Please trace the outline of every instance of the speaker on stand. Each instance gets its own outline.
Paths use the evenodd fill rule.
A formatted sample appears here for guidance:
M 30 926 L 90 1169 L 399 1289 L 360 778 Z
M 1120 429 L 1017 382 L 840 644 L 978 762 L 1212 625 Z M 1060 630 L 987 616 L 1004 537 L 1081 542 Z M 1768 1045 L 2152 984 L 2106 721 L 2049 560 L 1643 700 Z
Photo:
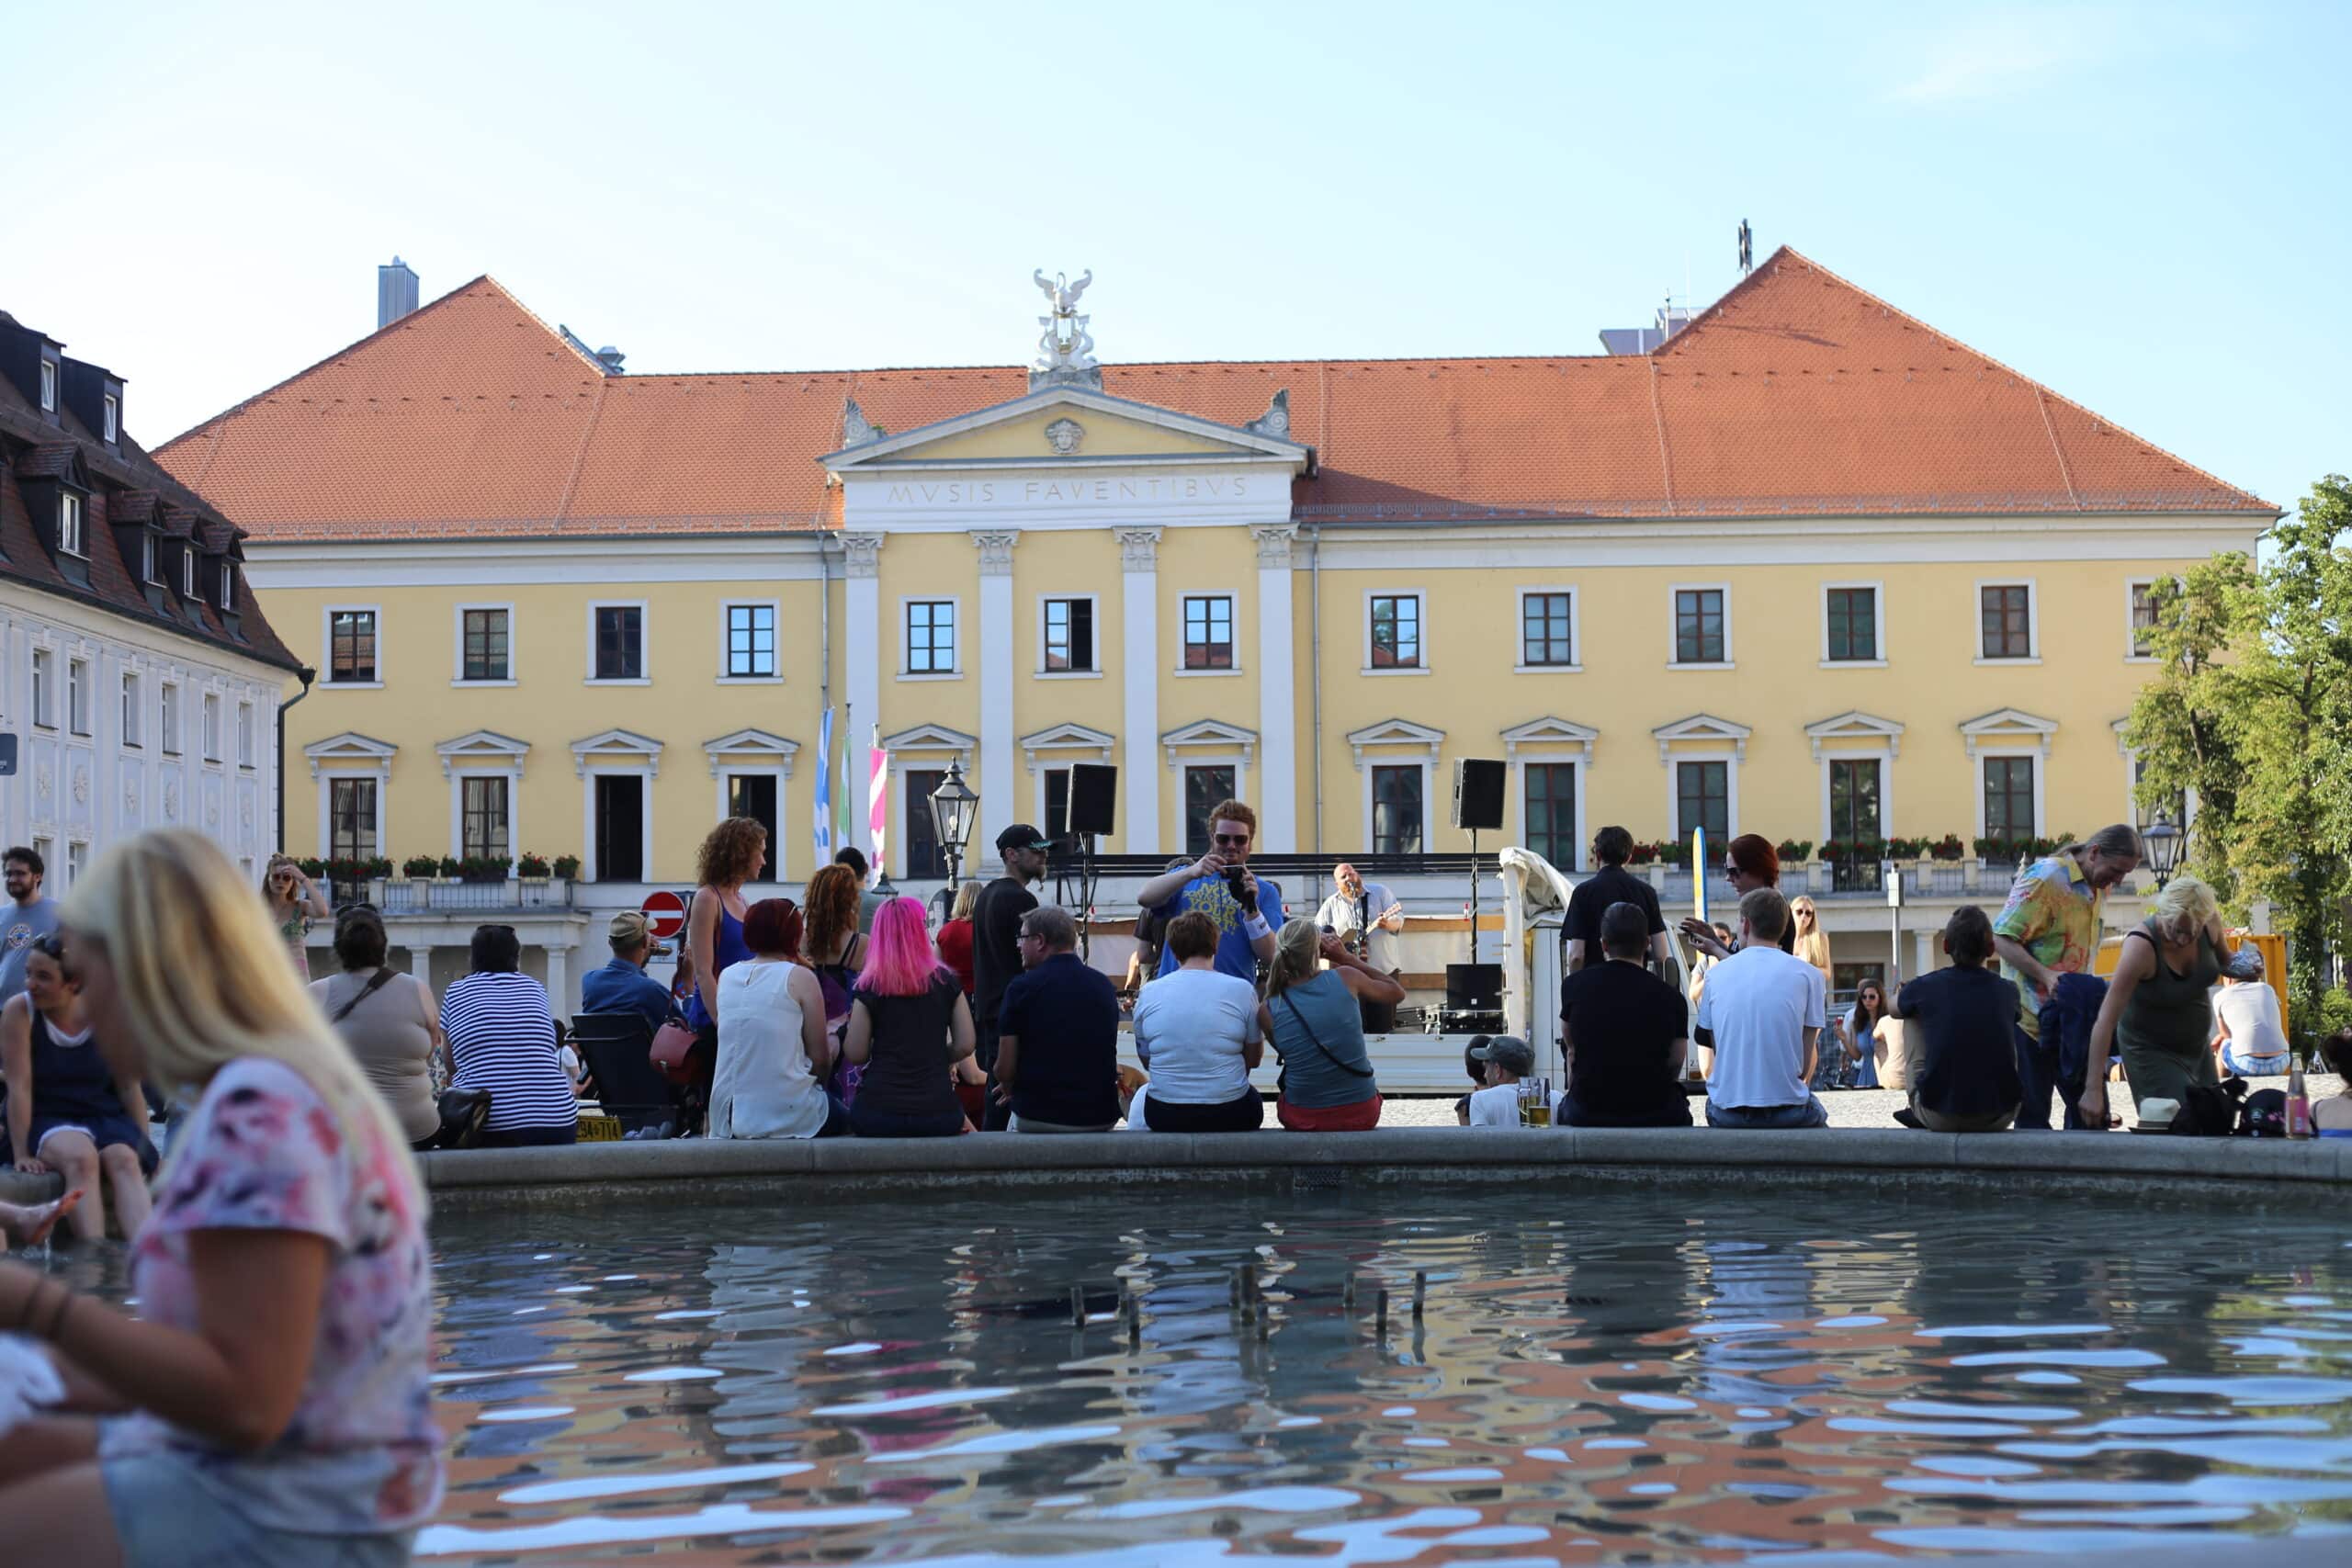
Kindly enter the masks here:
M 1471 839 L 1470 964 L 1478 962 L 1479 877 L 1477 832 L 1501 829 L 1508 770 L 1504 761 L 1463 758 L 1456 761 L 1453 792 L 1453 826 L 1468 831 Z
M 1068 830 L 1078 843 L 1080 862 L 1080 950 L 1082 956 L 1091 956 L 1090 929 L 1096 891 L 1096 875 L 1093 865 L 1094 840 L 1098 834 L 1106 835 L 1114 830 L 1117 774 L 1116 765 L 1079 763 L 1070 768 Z

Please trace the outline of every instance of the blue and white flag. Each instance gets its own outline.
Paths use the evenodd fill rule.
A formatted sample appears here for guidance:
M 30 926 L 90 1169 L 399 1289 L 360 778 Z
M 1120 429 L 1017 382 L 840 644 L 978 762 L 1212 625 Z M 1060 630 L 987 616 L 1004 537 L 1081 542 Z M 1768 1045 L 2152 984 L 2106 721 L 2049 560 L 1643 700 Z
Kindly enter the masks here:
M 813 831 L 815 849 L 815 863 L 820 866 L 831 863 L 834 852 L 831 816 L 830 756 L 833 728 L 833 712 L 830 705 L 821 715 L 813 806 Z

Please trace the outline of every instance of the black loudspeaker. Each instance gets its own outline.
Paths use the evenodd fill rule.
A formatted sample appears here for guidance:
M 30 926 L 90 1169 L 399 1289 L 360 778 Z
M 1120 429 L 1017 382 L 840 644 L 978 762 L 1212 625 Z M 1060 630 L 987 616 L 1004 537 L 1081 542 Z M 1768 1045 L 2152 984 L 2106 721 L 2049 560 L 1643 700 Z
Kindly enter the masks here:
M 1446 964 L 1446 1004 L 1449 1009 L 1465 1010 L 1491 1010 L 1501 1008 L 1503 986 L 1500 964 Z
M 1478 759 L 1457 759 L 1453 791 L 1453 827 L 1464 829 L 1498 830 L 1503 827 L 1507 764 L 1499 761 Z
M 1072 764 L 1068 809 L 1068 831 L 1074 835 L 1108 835 L 1114 831 L 1118 768 L 1111 764 Z

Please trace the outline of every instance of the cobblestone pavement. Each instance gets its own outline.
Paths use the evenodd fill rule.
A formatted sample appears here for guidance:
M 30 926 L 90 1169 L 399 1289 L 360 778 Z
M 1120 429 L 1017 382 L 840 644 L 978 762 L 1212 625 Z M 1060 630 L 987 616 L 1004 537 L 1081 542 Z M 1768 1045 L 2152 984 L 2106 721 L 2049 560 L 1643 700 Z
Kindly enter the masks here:
M 1908 1102 L 1904 1092 L 1889 1090 L 1840 1090 L 1822 1095 L 1833 1127 L 1894 1128 L 1893 1112 Z M 1384 1104 L 1382 1127 L 1444 1126 L 1456 1124 L 1452 1100 L 1441 1099 L 1391 1099 Z M 2341 1092 L 2342 1079 L 2316 1074 L 2307 1077 L 2307 1090 L 2314 1100 Z M 2250 1080 L 2253 1088 L 2286 1088 L 2284 1075 Z M 2127 1125 L 2137 1120 L 2132 1106 L 2121 1105 Z M 1703 1106 L 1694 1101 L 1693 1119 L 1703 1123 Z M 2120 1102 L 2127 1098 L 2119 1092 L 2114 1097 Z

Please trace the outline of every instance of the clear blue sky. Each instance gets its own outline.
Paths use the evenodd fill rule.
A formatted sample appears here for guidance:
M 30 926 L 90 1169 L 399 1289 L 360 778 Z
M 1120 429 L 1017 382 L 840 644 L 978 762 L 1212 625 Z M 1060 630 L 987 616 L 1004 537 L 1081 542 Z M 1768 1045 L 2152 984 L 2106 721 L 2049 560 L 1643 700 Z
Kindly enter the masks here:
M 1781 243 L 2223 478 L 2287 505 L 2322 471 L 2352 469 L 2352 138 L 2344 117 L 2352 6 L 1432 6 L 541 5 L 39 6 L 8 26 L 15 176 L 0 305 L 130 378 L 129 427 L 151 445 L 373 330 L 374 265 L 400 252 L 435 296 L 484 271 L 640 371 L 1022 362 L 1036 337 L 1031 269 L 1093 269 L 1092 330 L 1106 360 L 1596 352 L 1599 327 L 1642 323 L 1667 290 L 1711 300 L 1734 280 L 1734 225 L 1751 220 L 1759 257 Z

